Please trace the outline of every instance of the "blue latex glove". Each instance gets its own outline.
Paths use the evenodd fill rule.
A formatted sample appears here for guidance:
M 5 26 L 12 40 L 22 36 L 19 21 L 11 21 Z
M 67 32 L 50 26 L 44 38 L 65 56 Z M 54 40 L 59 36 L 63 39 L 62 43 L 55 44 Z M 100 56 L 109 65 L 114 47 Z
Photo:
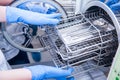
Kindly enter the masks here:
M 113 12 L 120 10 L 120 5 L 119 0 L 108 0 L 106 4 L 107 5 L 110 7 Z M 106 0 L 101 0 L 99 1 L 104 2 Z
M 110 6 L 119 2 L 119 0 L 108 0 L 106 4 L 110 7 Z
M 8 7 L 10 6 L 6 7 L 6 18 L 7 22 L 11 23 L 22 22 L 27 24 L 36 25 L 45 25 L 46 24 L 51 25 L 55 25 L 60 22 L 59 21 L 58 19 L 61 17 L 61 14 L 58 13 L 54 14 L 45 14 L 34 12 L 29 11 L 16 8 L 12 7 Z
M 105 2 L 105 0 L 100 0 L 101 2 Z
M 71 68 L 67 69 L 69 70 L 64 70 L 57 68 L 48 66 L 38 65 L 36 66 L 26 67 L 26 69 L 29 69 L 31 71 L 32 75 L 32 80 L 37 80 L 50 79 L 64 80 L 66 79 L 64 78 L 68 76 L 72 73 L 73 69 Z M 71 80 L 73 80 L 72 78 Z
M 23 9 L 28 10 L 35 12 L 43 13 L 48 14 L 54 13 L 58 10 L 56 8 L 48 6 L 43 6 L 38 4 L 34 4 L 29 1 L 28 1 L 16 7 Z M 39 2 L 35 0 L 34 2 Z M 47 4 L 47 3 L 46 2 L 46 4 Z
M 109 7 L 114 11 L 114 12 L 119 10 L 120 12 L 120 2 L 115 4 L 114 4 Z

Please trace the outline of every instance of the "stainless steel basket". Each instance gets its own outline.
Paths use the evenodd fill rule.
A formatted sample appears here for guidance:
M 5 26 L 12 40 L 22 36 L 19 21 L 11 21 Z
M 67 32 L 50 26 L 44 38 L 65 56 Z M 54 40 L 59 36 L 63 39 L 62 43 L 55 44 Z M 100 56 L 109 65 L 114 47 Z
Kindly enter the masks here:
M 47 46 L 49 45 L 49 52 L 50 52 L 54 62 L 57 67 L 62 68 L 73 67 L 75 71 L 74 70 L 73 75 L 77 75 L 81 73 L 87 73 L 92 70 L 95 70 L 96 68 L 105 67 L 109 67 L 111 64 L 114 56 L 117 50 L 118 44 L 119 44 L 119 40 L 118 31 L 115 24 L 114 23 L 113 19 L 111 19 L 111 17 L 105 10 L 100 7 L 95 6 L 91 6 L 93 7 L 88 8 L 84 14 L 81 13 L 77 15 L 74 15 L 68 18 L 69 19 L 62 20 L 60 24 L 58 26 L 54 27 L 46 27 L 46 34 L 48 35 L 43 36 L 42 39 L 43 43 Z M 117 20 L 119 17 L 119 11 L 118 14 L 116 12 Z M 103 6 L 105 5 L 103 4 L 102 4 Z

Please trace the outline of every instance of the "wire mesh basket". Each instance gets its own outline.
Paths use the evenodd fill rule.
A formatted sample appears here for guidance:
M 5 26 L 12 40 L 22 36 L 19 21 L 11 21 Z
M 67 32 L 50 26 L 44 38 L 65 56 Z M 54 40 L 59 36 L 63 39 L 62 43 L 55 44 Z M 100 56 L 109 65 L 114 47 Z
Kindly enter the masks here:
M 54 62 L 57 67 L 62 68 L 66 68 L 70 66 L 71 66 L 77 71 L 74 71 L 73 75 L 83 72 L 87 72 L 96 68 L 102 67 L 106 67 L 111 65 L 112 60 L 116 52 L 118 44 L 118 40 L 116 30 L 114 26 L 111 21 L 107 18 L 110 17 L 102 10 L 98 10 L 100 11 L 94 10 L 96 11 L 90 11 L 84 14 L 80 14 L 69 17 L 69 18 L 62 21 L 60 23 L 57 27 L 46 27 L 46 35 L 42 37 L 42 40 L 45 45 L 50 47 L 48 51 L 50 52 Z M 81 68 L 86 68 L 83 70 L 79 69 Z M 82 71 L 79 71 L 80 70 Z
M 76 1 L 77 0 L 55 0 L 60 3 L 65 10 L 68 16 L 70 16 L 74 14 L 75 14 Z

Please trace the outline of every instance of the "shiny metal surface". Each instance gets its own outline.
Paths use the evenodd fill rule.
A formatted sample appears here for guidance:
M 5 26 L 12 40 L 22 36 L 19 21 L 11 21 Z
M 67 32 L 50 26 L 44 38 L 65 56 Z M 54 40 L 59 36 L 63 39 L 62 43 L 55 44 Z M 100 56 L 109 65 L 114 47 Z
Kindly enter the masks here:
M 47 45 L 47 51 L 51 54 L 52 58 L 53 61 L 56 66 L 56 67 L 63 68 L 73 67 L 75 71 L 73 72 L 72 76 L 77 76 L 76 78 L 78 79 L 75 80 L 79 80 L 78 76 L 81 74 L 87 74 L 92 70 L 96 70 L 96 68 L 107 67 L 109 67 L 111 64 L 114 56 L 117 50 L 118 45 L 120 42 L 120 36 L 119 17 L 119 13 L 114 14 L 110 9 L 109 7 L 108 7 L 103 3 L 99 1 L 95 1 L 88 3 L 86 7 L 84 7 L 83 13 L 79 12 L 79 14 L 69 17 L 61 22 L 60 24 L 55 27 L 52 27 L 46 26 L 45 32 L 46 33 L 41 36 L 38 36 L 38 38 L 46 48 Z M 90 80 L 94 77 L 91 78 L 90 79 L 88 75 L 89 80 Z M 102 75 L 104 76 L 103 72 Z
M 84 13 L 80 13 L 77 15 L 70 18 L 70 17 L 66 20 L 62 22 L 61 23 L 61 24 L 57 26 L 57 29 L 53 28 L 48 28 L 46 29 L 47 35 L 43 37 L 43 43 L 44 41 L 45 45 L 48 45 L 52 48 L 48 50 L 51 54 L 54 62 L 57 67 L 64 68 L 71 66 L 75 69 L 76 72 L 72 74 L 75 76 L 75 75 L 79 76 L 79 74 L 83 74 L 86 72 L 88 72 L 95 69 L 95 68 L 106 67 L 110 66 L 112 62 L 114 56 L 117 50 L 118 45 L 120 41 L 119 40 L 119 32 L 120 34 L 119 28 L 119 24 L 117 15 L 112 12 L 105 4 L 100 2 L 101 1 L 92 1 L 94 2 L 90 2 L 86 7 L 85 6 Z M 81 67 L 85 69 L 81 71 L 78 70 L 82 68 Z M 72 39 L 71 41 L 69 40 Z
M 105 4 L 99 1 L 94 1 L 89 3 L 88 2 L 87 6 L 84 7 L 83 13 L 85 13 L 89 8 L 93 7 L 95 7 L 93 8 L 98 7 L 106 11 L 107 15 L 109 15 L 109 16 L 115 27 L 117 32 L 118 38 L 119 43 L 120 41 L 120 36 L 119 38 L 120 34 L 120 29 L 119 25 L 120 27 L 119 19 L 119 15 L 118 18 L 116 13 L 112 13 L 114 12 Z

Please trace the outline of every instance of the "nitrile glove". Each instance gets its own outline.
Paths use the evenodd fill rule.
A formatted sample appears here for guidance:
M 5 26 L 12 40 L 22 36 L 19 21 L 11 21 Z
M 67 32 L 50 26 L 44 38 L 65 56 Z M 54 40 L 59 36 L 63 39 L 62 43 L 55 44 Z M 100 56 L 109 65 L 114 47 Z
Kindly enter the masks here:
M 16 7 L 19 8 L 32 11 L 35 12 L 43 13 L 48 14 L 54 13 L 58 10 L 57 9 L 51 6 L 46 6 L 38 4 L 35 4 L 30 2 L 31 0 L 30 1 L 28 0 L 28 1 L 23 3 Z M 34 2 L 39 2 L 35 0 Z M 47 3 L 46 2 L 46 4 L 47 4 Z
M 109 6 L 112 6 L 110 5 L 115 4 L 119 2 L 119 0 L 108 0 L 106 4 Z
M 36 66 L 26 67 L 26 69 L 30 70 L 32 75 L 32 80 L 37 80 L 50 79 L 60 79 L 58 80 L 62 79 L 60 80 L 65 79 L 65 77 L 69 76 L 69 74 L 70 76 L 73 70 L 74 69 L 70 68 L 67 70 L 63 70 L 59 68 L 47 66 L 39 65 Z
M 114 4 L 109 7 L 114 11 L 114 12 L 120 10 L 120 2 L 115 4 Z
M 105 2 L 105 0 L 100 0 L 101 2 Z
M 6 9 L 6 18 L 7 22 L 11 23 L 22 22 L 27 24 L 36 25 L 43 25 L 47 24 L 50 25 L 48 24 L 57 25 L 55 24 L 59 23 L 59 19 L 61 16 L 61 14 L 59 13 L 49 14 L 45 14 L 29 11 L 20 9 L 12 7 L 7 6 Z

